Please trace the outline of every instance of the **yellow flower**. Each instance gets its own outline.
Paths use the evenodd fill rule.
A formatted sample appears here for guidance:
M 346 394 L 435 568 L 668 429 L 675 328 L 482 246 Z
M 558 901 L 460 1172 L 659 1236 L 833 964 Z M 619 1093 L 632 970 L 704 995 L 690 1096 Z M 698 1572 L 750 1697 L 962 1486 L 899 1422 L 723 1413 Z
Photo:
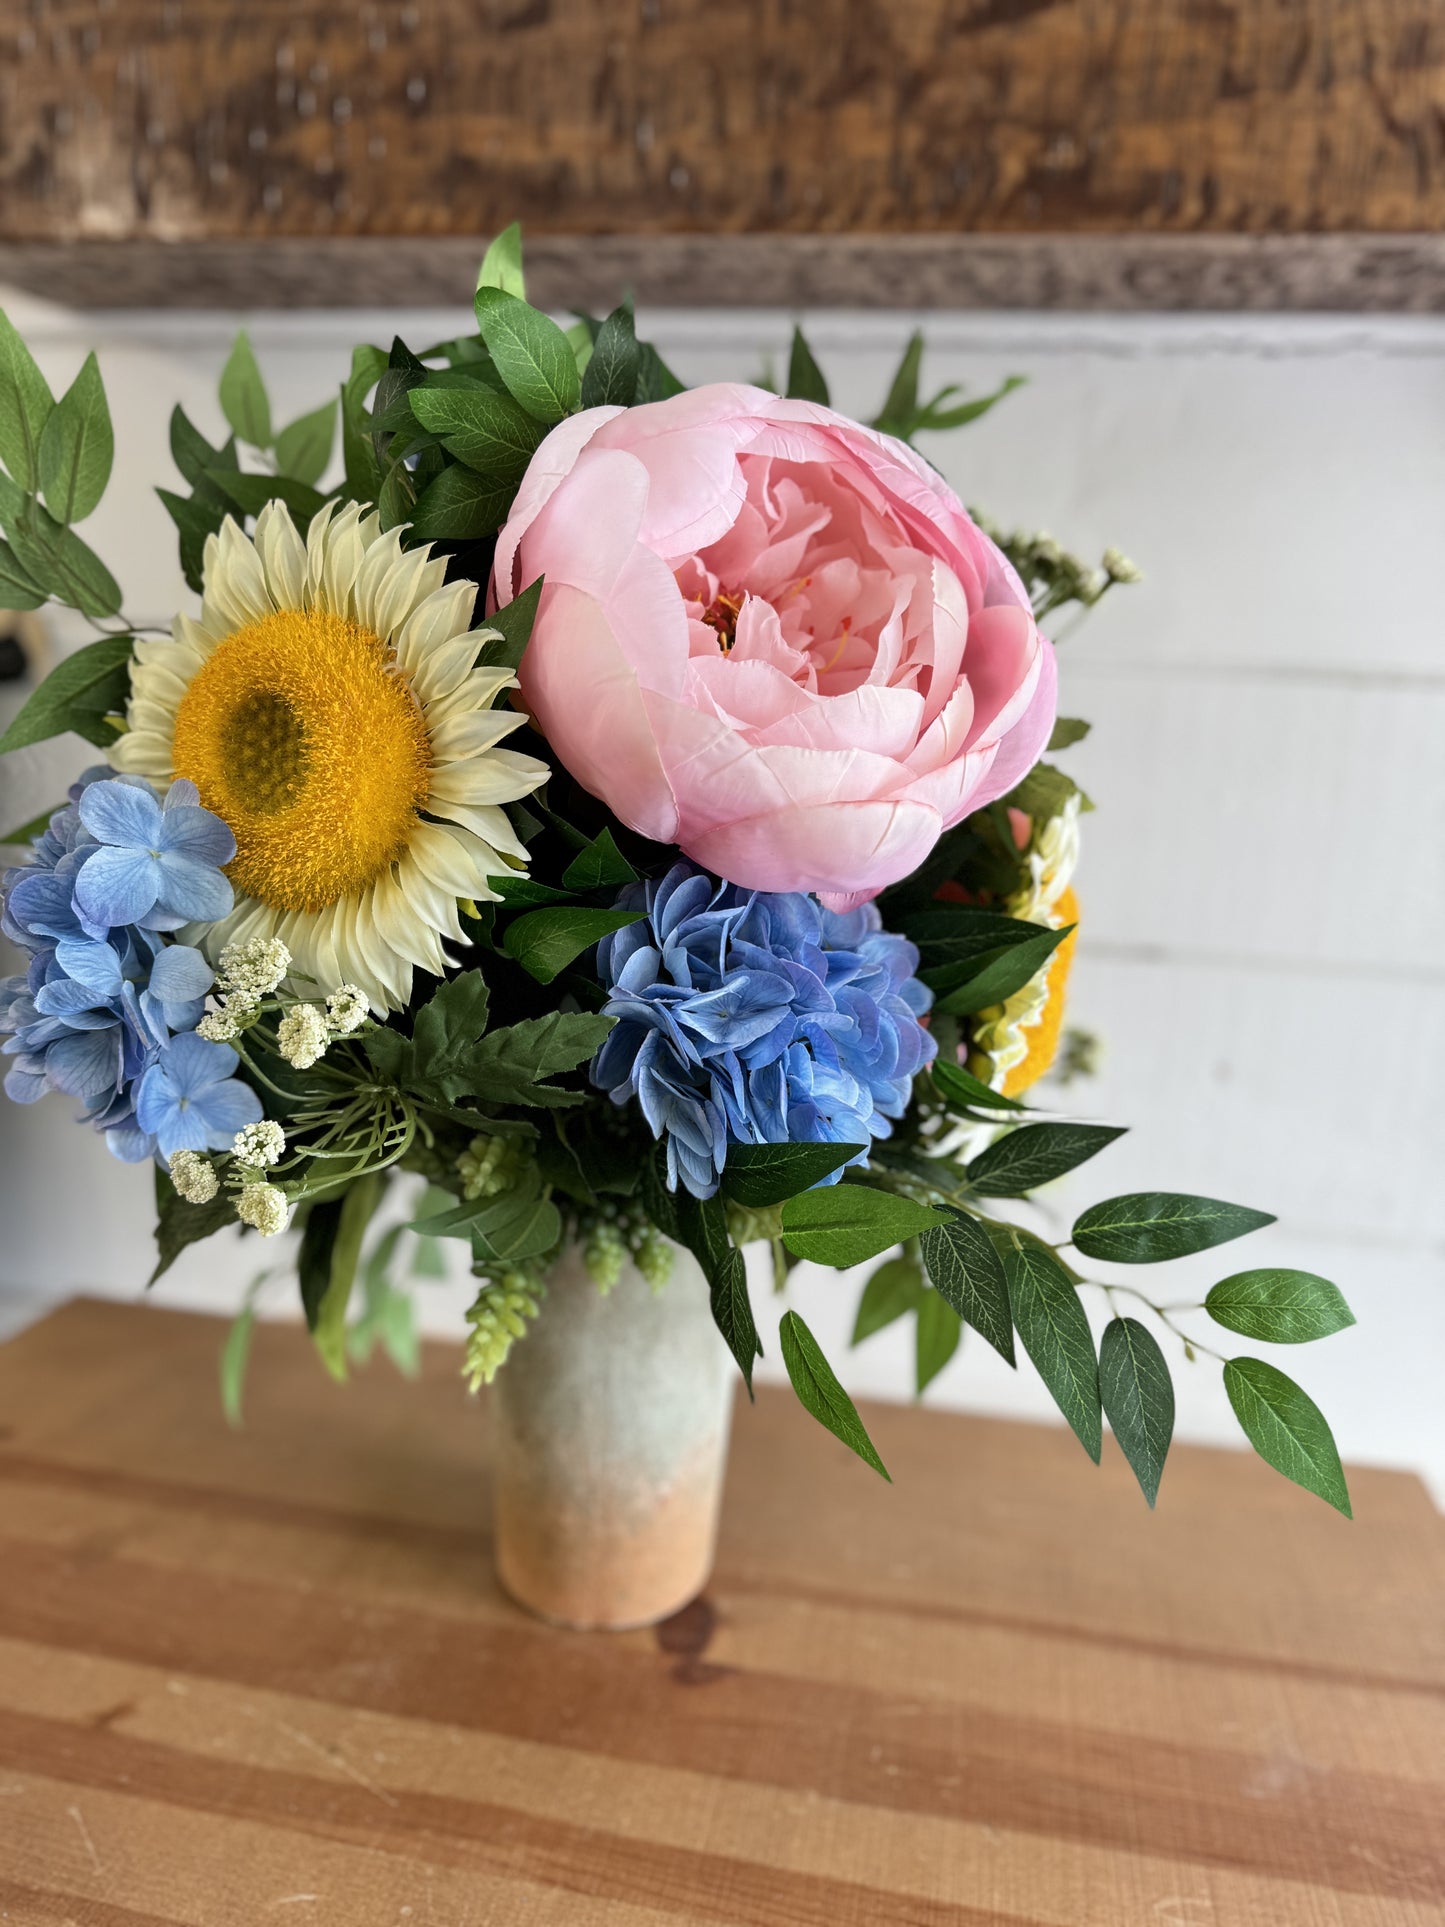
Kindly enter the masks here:
M 283 504 L 273 501 L 258 516 L 254 542 L 230 519 L 206 545 L 201 619 L 177 616 L 171 640 L 137 644 L 126 733 L 110 751 L 113 764 L 162 784 L 185 775 L 236 836 L 238 854 L 227 868 L 238 899 L 232 914 L 203 935 L 213 961 L 228 941 L 281 938 L 302 978 L 324 989 L 354 983 L 380 1014 L 407 1003 L 414 967 L 440 974 L 448 961 L 443 942 L 462 939 L 458 902 L 497 899 L 486 879 L 514 873 L 526 856 L 501 805 L 532 792 L 550 774 L 544 762 L 497 746 L 525 717 L 491 704 L 516 681 L 508 669 L 475 667 L 484 632 L 469 630 L 476 585 L 445 582 L 445 561 L 423 548 L 403 551 L 398 531 L 382 534 L 374 511 L 325 504 L 302 542 Z

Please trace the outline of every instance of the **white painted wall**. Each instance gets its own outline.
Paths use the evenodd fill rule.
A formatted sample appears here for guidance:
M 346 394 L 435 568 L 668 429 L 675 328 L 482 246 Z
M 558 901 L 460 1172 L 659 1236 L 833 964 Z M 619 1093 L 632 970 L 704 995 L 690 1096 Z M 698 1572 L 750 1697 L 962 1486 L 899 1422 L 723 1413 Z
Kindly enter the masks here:
M 1063 709 L 1093 718 L 1095 733 L 1068 761 L 1095 798 L 1080 880 L 1085 920 L 1073 1013 L 1107 1040 L 1102 1075 L 1082 1103 L 1135 1132 L 1060 1190 L 1051 1213 L 1136 1185 L 1196 1190 L 1274 1209 L 1282 1223 L 1243 1245 L 1150 1276 L 1177 1299 L 1248 1263 L 1287 1262 L 1334 1276 L 1357 1311 L 1357 1329 L 1277 1357 L 1325 1406 L 1347 1458 L 1420 1467 L 1445 1493 L 1445 1432 L 1439 1388 L 1445 1345 L 1445 1192 L 1438 1090 L 1445 1067 L 1445 671 L 1439 579 L 1445 506 L 1445 321 L 928 316 L 929 378 L 980 387 L 1016 370 L 1031 384 L 984 422 L 927 450 L 964 495 L 1003 521 L 1046 527 L 1088 555 L 1115 541 L 1146 569 L 1146 585 L 1117 595 L 1063 649 Z M 237 318 L 188 315 L 67 316 L 17 297 L 7 305 L 58 383 L 98 344 L 118 426 L 119 474 L 87 533 L 123 579 L 132 612 L 156 617 L 184 604 L 170 526 L 149 485 L 169 480 L 165 422 L 173 400 L 219 431 L 213 383 Z M 147 1177 L 115 1165 L 53 1098 L 38 1113 L 0 1104 L 0 1319 L 75 1288 L 135 1295 L 149 1265 Z M 340 376 L 351 340 L 385 339 L 396 316 L 251 316 L 249 325 L 284 418 L 315 402 Z M 753 375 L 785 353 L 786 316 L 658 314 L 650 331 L 688 381 Z M 856 1391 L 907 1397 L 911 1360 L 897 1328 L 846 1352 L 858 1281 L 804 1269 L 791 1296 Z M 842 408 L 871 413 L 911 318 L 819 315 L 809 330 Z M 1016 1377 L 978 1341 L 968 1342 L 930 1395 L 940 1402 L 1049 1418 L 1053 1407 L 1026 1363 Z M 234 1303 L 257 1255 L 213 1241 L 178 1266 L 156 1299 L 221 1308 Z M 0 815 L 8 824 L 59 794 L 76 764 L 70 746 L 40 748 L 0 763 Z M 1235 1441 L 1236 1433 L 1215 1368 L 1179 1365 L 1180 1436 Z M 457 1331 L 467 1286 L 425 1287 L 428 1326 Z M 451 333 L 463 316 L 405 316 L 411 340 Z M 759 1278 L 765 1343 L 777 1310 Z

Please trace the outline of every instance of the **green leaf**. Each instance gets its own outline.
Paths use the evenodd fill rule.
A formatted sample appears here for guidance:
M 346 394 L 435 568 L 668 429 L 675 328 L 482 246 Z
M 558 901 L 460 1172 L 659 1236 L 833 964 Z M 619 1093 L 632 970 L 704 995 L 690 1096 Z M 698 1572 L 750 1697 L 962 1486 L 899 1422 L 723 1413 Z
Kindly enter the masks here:
M 870 1276 L 861 1294 L 850 1344 L 855 1346 L 920 1305 L 926 1290 L 920 1266 L 908 1257 L 888 1261 Z
M 606 827 L 569 863 L 562 876 L 563 888 L 576 892 L 615 888 L 637 880 L 637 873 L 618 848 L 610 829 Z
M 963 1109 L 975 1108 L 994 1109 L 1016 1112 L 1027 1109 L 1020 1101 L 993 1089 L 962 1067 L 939 1059 L 932 1066 L 933 1083 L 950 1105 Z
M 300 417 L 281 430 L 276 439 L 276 458 L 280 474 L 309 485 L 319 482 L 329 462 L 334 439 L 338 405 L 333 398 L 315 410 Z
M 366 399 L 386 368 L 387 355 L 377 346 L 364 344 L 354 347 L 350 375 L 341 390 L 342 447 L 346 494 L 351 499 L 375 503 L 381 486 L 381 469 L 366 423 Z
M 638 342 L 639 358 L 637 389 L 634 398 L 636 405 L 667 399 L 684 391 L 684 385 L 664 362 L 652 343 Z
M 561 1214 L 549 1199 L 532 1194 L 531 1186 L 517 1188 L 483 1208 L 472 1225 L 471 1236 L 474 1260 L 495 1264 L 517 1263 L 549 1253 L 562 1238 Z
M 1217 1283 L 1206 1296 L 1205 1307 L 1216 1323 L 1237 1333 L 1262 1342 L 1301 1343 L 1316 1340 L 1356 1324 L 1355 1318 L 1337 1286 L 1321 1277 L 1298 1270 L 1263 1268 L 1235 1274 Z
M 375 498 L 382 531 L 389 532 L 411 522 L 415 506 L 414 482 L 402 458 L 390 461 L 385 477 Z
M 499 529 L 515 493 L 514 486 L 499 487 L 460 463 L 446 468 L 420 495 L 411 518 L 415 539 L 430 541 L 471 541 Z
M 847 1182 L 833 1186 L 810 1190 L 788 1200 L 782 1208 L 783 1243 L 795 1256 L 840 1268 L 861 1263 L 943 1221 L 939 1212 L 891 1193 Z
M 247 333 L 243 329 L 237 336 L 220 378 L 219 399 L 226 420 L 239 439 L 257 448 L 270 448 L 272 440 L 271 410 L 266 388 Z
M 314 1334 L 322 1304 L 331 1282 L 331 1257 L 339 1225 L 342 1199 L 334 1196 L 313 1202 L 305 1217 L 297 1263 L 301 1301 L 308 1329 Z
M 782 1356 L 790 1380 L 801 1403 L 820 1422 L 885 1479 L 891 1480 L 865 1429 L 854 1404 L 833 1373 L 806 1324 L 796 1312 L 788 1310 L 780 1322 L 779 1333 Z
M 1174 1425 L 1175 1403 L 1171 1376 L 1162 1352 L 1149 1330 L 1133 1318 L 1115 1317 L 1105 1328 L 1100 1343 L 1099 1380 L 1104 1413 L 1151 1509 L 1155 1503 Z
M 520 300 L 525 300 L 525 284 L 523 271 L 521 230 L 519 222 L 513 222 L 496 237 L 487 248 L 478 273 L 477 288 L 496 288 Z
M 753 1363 L 763 1353 L 751 1308 L 745 1260 L 742 1252 L 731 1246 L 721 1262 L 715 1266 L 710 1282 L 710 1303 L 714 1321 L 739 1366 L 751 1399 Z
M 1260 1456 L 1286 1477 L 1319 1496 L 1349 1518 L 1353 1515 L 1346 1482 L 1331 1429 L 1316 1405 L 1297 1384 L 1271 1364 L 1245 1355 L 1225 1362 L 1224 1383 L 1230 1402 L 1245 1434 Z
M 1102 1445 L 1101 1399 L 1098 1366 L 1089 1325 L 1072 1282 L 1057 1260 L 1041 1245 L 1029 1242 L 1010 1243 L 1002 1253 L 1013 1321 L 1029 1355 L 1058 1406 L 1095 1463 L 1099 1462 Z
M 925 1290 L 918 1307 L 915 1340 L 915 1375 L 916 1391 L 919 1396 L 950 1361 L 960 1344 L 962 1335 L 962 1322 L 957 1312 L 936 1290 Z
M 579 1095 L 546 1082 L 547 1078 L 579 1068 L 594 1057 L 616 1020 L 594 1013 L 554 1011 L 489 1032 L 479 1039 L 466 1061 L 467 1094 L 489 1104 L 556 1105 L 581 1101 Z
M 0 309 L 0 459 L 19 488 L 33 494 L 41 485 L 39 453 L 44 430 L 55 404 L 48 383 L 9 318 Z
M 202 591 L 205 542 L 209 536 L 218 533 L 229 511 L 225 496 L 205 478 L 208 493 L 203 495 L 199 489 L 191 498 L 157 487 L 156 493 L 175 523 L 179 536 L 179 559 L 188 586 L 198 593 Z
M 126 636 L 101 638 L 62 660 L 31 695 L 0 738 L 0 755 L 72 729 L 102 748 L 114 741 L 116 732 L 103 723 L 106 714 L 123 712 L 129 693 L 129 667 L 134 639 Z
M 205 1204 L 193 1204 L 181 1199 L 166 1175 L 156 1171 L 157 1220 L 155 1231 L 157 1261 L 146 1288 L 155 1284 L 189 1246 L 237 1224 L 234 1198 L 223 1190 Z
M 1019 1127 L 991 1143 L 966 1166 L 966 1177 L 972 1189 L 981 1196 L 1017 1198 L 1079 1166 L 1125 1133 L 1124 1128 L 1060 1123 L 1043 1123 Z
M 729 1254 L 734 1251 L 728 1228 L 726 1213 L 720 1198 L 697 1199 L 683 1189 L 675 1195 L 676 1239 L 692 1251 L 710 1285 L 714 1284 L 729 1262 Z
M 65 526 L 85 519 L 97 507 L 110 477 L 115 452 L 111 419 L 97 358 L 90 353 L 75 380 L 49 415 L 40 441 L 39 458 L 41 484 L 49 511 Z
M 303 539 L 311 521 L 327 498 L 310 485 L 283 475 L 257 474 L 217 467 L 209 471 L 209 478 L 231 503 L 250 516 L 257 516 L 272 500 L 280 500 L 285 504 Z
M 794 326 L 792 339 L 786 396 L 828 406 L 830 399 L 828 384 L 807 343 L 800 327 Z
M 851 1144 L 811 1142 L 755 1145 L 737 1144 L 729 1146 L 720 1186 L 725 1196 L 744 1207 L 758 1209 L 780 1204 L 816 1186 L 867 1147 Z
M 1086 738 L 1089 734 L 1092 726 L 1085 719 L 1057 717 L 1046 747 L 1048 753 L 1052 753 L 1066 748 Z
M 329 1238 L 329 1273 L 313 1320 L 308 1319 L 317 1352 L 332 1377 L 340 1381 L 347 1377 L 346 1321 L 365 1234 L 385 1186 L 380 1174 L 370 1173 L 356 1180 L 336 1203 L 335 1227 Z M 325 1208 L 317 1204 L 312 1212 Z
M 233 1429 L 240 1429 L 243 1421 L 242 1406 L 243 1393 L 255 1320 L 254 1306 L 248 1302 L 231 1325 L 223 1345 L 220 1360 L 220 1392 L 223 1412 L 227 1422 Z
M 480 331 L 509 392 L 528 412 L 544 423 L 555 423 L 574 411 L 580 403 L 580 380 L 571 344 L 556 324 L 518 298 L 493 286 L 477 289 L 476 310 Z
M 509 925 L 503 938 L 503 949 L 536 980 L 548 984 L 574 960 L 597 944 L 604 935 L 638 921 L 643 911 L 558 907 L 538 910 L 522 916 Z
M 630 406 L 635 398 L 640 361 L 632 311 L 625 305 L 615 309 L 600 326 L 594 343 L 592 355 L 582 379 L 581 402 L 584 408 L 609 405 Z
M 887 433 L 906 432 L 917 412 L 918 383 L 924 343 L 921 331 L 915 331 L 910 337 L 879 416 L 874 421 L 873 426 Z
M 435 1086 L 445 1098 L 454 1099 L 465 1095 L 470 1069 L 470 1059 L 486 1029 L 490 993 L 480 970 L 472 969 L 442 983 L 414 1019 L 410 1075 L 421 1087 Z
M 18 558 L 8 544 L 0 540 L 0 608 L 19 611 L 35 609 L 43 605 L 49 598 L 46 590 L 33 582 L 21 565 Z
M 919 411 L 907 426 L 905 438 L 922 430 L 943 431 L 969 424 L 989 412 L 996 404 L 1025 383 L 1025 377 L 1009 376 L 991 394 L 945 408 L 941 405 L 949 394 L 958 391 L 953 387 L 943 390 Z
M 1075 927 L 1069 925 L 1056 930 L 1041 928 L 1035 938 L 1009 943 L 970 961 L 965 978 L 937 999 L 935 1008 L 945 1015 L 970 1015 L 1001 1003 L 1032 980 L 1047 963 L 1053 952 Z
M 1011 1366 L 1016 1364 L 1009 1293 L 1003 1262 L 991 1239 L 975 1219 L 951 1214 L 945 1222 L 924 1232 L 920 1247 L 933 1287 Z
M 643 1160 L 639 1183 L 639 1199 L 649 1220 L 665 1236 L 676 1242 L 684 1242 L 677 1195 L 666 1188 L 666 1156 L 664 1146 L 659 1142 L 653 1146 Z
M 514 493 L 547 430 L 509 395 L 499 395 L 484 387 L 457 388 L 424 386 L 411 389 L 408 396 L 411 412 L 424 427 L 439 436 L 444 447 L 470 469 L 486 479 L 494 491 L 506 490 Z
M 1071 1240 L 1086 1257 L 1118 1263 L 1148 1263 L 1168 1261 L 1219 1245 L 1276 1221 L 1271 1214 L 1207 1198 L 1171 1193 L 1125 1194 L 1088 1208 L 1075 1222 Z
M 234 437 L 220 447 L 213 447 L 191 422 L 179 404 L 173 410 L 170 420 L 169 435 L 172 457 L 177 469 L 198 495 L 208 500 L 221 501 L 225 499 L 210 480 L 209 471 L 215 467 L 238 468 Z
M 486 666 L 506 666 L 515 671 L 519 666 L 535 620 L 543 584 L 539 578 L 512 601 L 495 611 L 486 621 L 485 629 L 499 633 L 483 643 L 479 655 L 479 664 Z
M 26 496 L 4 477 L 0 477 L 0 521 L 25 577 L 64 602 L 91 617 L 112 616 L 120 610 L 120 589 L 102 562 L 77 534 L 61 525 L 35 498 Z

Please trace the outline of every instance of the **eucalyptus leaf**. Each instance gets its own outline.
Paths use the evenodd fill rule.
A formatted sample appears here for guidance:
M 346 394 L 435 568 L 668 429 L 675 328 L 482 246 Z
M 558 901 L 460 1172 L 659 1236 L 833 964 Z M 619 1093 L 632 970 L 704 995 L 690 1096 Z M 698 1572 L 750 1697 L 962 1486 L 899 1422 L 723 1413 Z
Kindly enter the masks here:
M 520 300 L 525 300 L 525 285 L 522 256 L 521 224 L 514 221 L 490 243 L 484 255 L 478 274 L 477 287 L 496 288 Z
M 0 459 L 19 488 L 32 494 L 41 487 L 40 448 L 44 431 L 55 403 L 47 382 L 26 345 L 4 312 L 0 309 Z
M 71 386 L 47 417 L 39 448 L 40 479 L 47 506 L 58 521 L 66 526 L 85 519 L 98 506 L 110 477 L 114 455 L 114 440 L 111 419 L 97 359 L 92 351 Z
M 499 486 L 460 463 L 445 468 L 418 497 L 411 519 L 414 537 L 419 541 L 472 541 L 499 529 L 515 495 L 515 485 Z
M 1206 1296 L 1205 1307 L 1216 1323 L 1248 1338 L 1271 1343 L 1303 1343 L 1323 1338 L 1355 1324 L 1355 1318 L 1338 1287 L 1320 1276 L 1299 1270 L 1264 1268 L 1234 1274 L 1213 1286 Z
M 1153 1335 L 1138 1320 L 1118 1316 L 1105 1327 L 1100 1343 L 1099 1378 L 1103 1409 L 1117 1440 L 1150 1506 L 1154 1506 L 1173 1430 L 1175 1411 L 1174 1391 L 1167 1363 Z
M 926 1286 L 920 1266 L 909 1258 L 897 1258 L 884 1263 L 868 1279 L 861 1294 L 850 1343 L 855 1346 L 911 1311 L 917 1310 L 925 1294 Z
M 101 638 L 64 658 L 36 688 L 0 738 L 0 755 L 72 730 L 103 748 L 115 739 L 115 732 L 103 721 L 108 714 L 124 710 L 129 694 L 129 667 L 134 638 L 125 636 Z
M 939 1211 L 888 1192 L 846 1182 L 805 1192 L 788 1200 L 782 1207 L 782 1240 L 796 1257 L 841 1268 L 859 1264 L 943 1221 Z
M 1353 1515 L 1346 1481 L 1331 1429 L 1316 1405 L 1296 1383 L 1270 1363 L 1244 1355 L 1225 1362 L 1224 1386 L 1244 1433 L 1261 1457 L 1286 1477 L 1320 1497 L 1349 1518 Z
M 809 347 L 800 327 L 795 326 L 792 334 L 788 380 L 786 393 L 789 398 L 796 398 L 827 406 L 830 400 L 828 384 Z
M 574 960 L 597 944 L 604 935 L 640 920 L 643 911 L 594 909 L 579 906 L 546 908 L 526 914 L 509 924 L 503 938 L 503 949 L 540 983 L 549 983 Z
M 815 1187 L 867 1147 L 852 1144 L 807 1142 L 776 1144 L 730 1144 L 720 1186 L 726 1197 L 744 1207 L 758 1209 L 777 1205 Z
M 1003 1262 L 991 1239 L 975 1219 L 951 1213 L 944 1222 L 925 1231 L 921 1240 L 922 1256 L 935 1290 L 1011 1365 L 1016 1364 L 1009 1292 Z
M 226 420 L 239 439 L 257 448 L 268 449 L 272 441 L 271 409 L 267 392 L 248 334 L 243 330 L 238 333 L 220 378 L 219 399 Z
M 1052 1254 L 1038 1243 L 1009 1241 L 1002 1253 L 1013 1321 L 1022 1342 L 1054 1400 L 1094 1462 L 1099 1463 L 1102 1446 L 1102 1411 L 1098 1366 L 1089 1324 L 1072 1281 Z
M 1109 1199 L 1088 1209 L 1074 1222 L 1072 1242 L 1087 1257 L 1117 1263 L 1163 1262 L 1211 1248 L 1276 1221 L 1270 1214 L 1208 1198 L 1173 1193 L 1136 1193 Z
M 590 843 L 571 860 L 561 877 L 564 888 L 574 892 L 613 889 L 637 880 L 637 873 L 618 848 L 610 828 L 604 827 Z
M 779 1327 L 780 1348 L 787 1373 L 800 1402 L 820 1422 L 885 1479 L 892 1481 L 850 1398 L 837 1379 L 807 1325 L 794 1310 L 784 1314 Z
M 958 1313 L 937 1290 L 925 1290 L 918 1305 L 915 1338 L 915 1387 L 919 1396 L 951 1360 L 961 1341 L 963 1325 Z
M 631 309 L 624 305 L 615 309 L 600 326 L 594 342 L 592 356 L 582 377 L 581 402 L 583 407 L 631 405 L 635 397 L 640 363 L 640 356 Z
M 276 459 L 281 474 L 308 485 L 319 484 L 330 460 L 338 409 L 337 401 L 333 398 L 316 409 L 298 418 L 281 430 L 276 439 Z
M 532 415 L 544 423 L 553 424 L 574 411 L 580 404 L 580 380 L 571 344 L 556 324 L 520 299 L 491 285 L 477 289 L 475 303 L 479 327 L 488 349 L 511 395 Z
M 965 1168 L 970 1189 L 982 1196 L 1017 1198 L 1079 1166 L 1124 1134 L 1124 1127 L 1055 1123 L 1040 1123 L 1014 1128 L 981 1151 Z

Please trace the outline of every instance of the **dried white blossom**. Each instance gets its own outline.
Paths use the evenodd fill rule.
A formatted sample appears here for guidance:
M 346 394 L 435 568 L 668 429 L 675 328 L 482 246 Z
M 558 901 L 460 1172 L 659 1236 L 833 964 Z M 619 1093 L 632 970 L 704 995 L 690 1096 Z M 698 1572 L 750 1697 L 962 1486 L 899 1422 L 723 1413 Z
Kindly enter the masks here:
M 275 1164 L 284 1152 L 286 1141 L 281 1125 L 271 1119 L 245 1125 L 234 1137 L 232 1151 L 238 1161 L 250 1166 L 266 1168 Z
M 184 1200 L 193 1204 L 206 1203 L 215 1197 L 219 1188 L 217 1174 L 209 1159 L 192 1150 L 179 1150 L 171 1155 L 169 1162 L 170 1176 L 176 1192 Z
M 219 972 L 220 987 L 232 992 L 240 992 L 255 1000 L 268 995 L 278 987 L 291 967 L 292 959 L 288 946 L 279 938 L 254 937 L 247 940 L 229 942 L 221 952 Z
M 285 1192 L 268 1182 L 247 1183 L 236 1197 L 236 1208 L 239 1219 L 265 1236 L 277 1235 L 286 1228 L 288 1204 Z
M 239 1014 L 227 1008 L 204 1014 L 196 1026 L 197 1034 L 208 1041 L 227 1043 L 234 1039 L 242 1029 Z
M 1132 561 L 1116 548 L 1105 549 L 1102 559 L 1104 570 L 1111 581 L 1124 584 L 1136 583 L 1142 580 L 1142 572 Z
M 283 1057 L 297 1069 L 311 1066 L 324 1056 L 331 1040 L 325 1016 L 317 1006 L 300 1003 L 287 1012 L 278 1026 L 278 1047 Z
M 342 984 L 326 998 L 329 1027 L 335 1034 L 343 1035 L 355 1032 L 366 1020 L 369 1013 L 369 1004 L 365 993 L 355 985 Z

